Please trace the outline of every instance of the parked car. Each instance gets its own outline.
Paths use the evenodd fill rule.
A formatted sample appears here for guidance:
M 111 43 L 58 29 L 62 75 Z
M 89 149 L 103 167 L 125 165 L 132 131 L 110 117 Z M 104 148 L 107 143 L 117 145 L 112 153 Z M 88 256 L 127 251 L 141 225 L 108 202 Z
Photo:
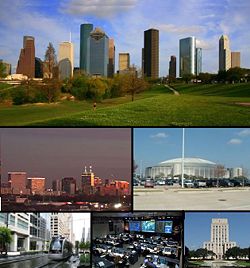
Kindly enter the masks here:
M 193 188 L 194 186 L 194 184 L 192 180 L 185 180 L 184 183 L 184 187 L 187 188 Z
M 152 179 L 147 179 L 145 182 L 144 187 L 147 188 L 154 188 L 154 180 Z
M 234 184 L 232 182 L 231 183 L 229 179 L 219 179 L 219 187 L 234 187 Z
M 171 185 L 171 187 L 174 183 L 175 182 L 171 179 L 166 179 L 165 181 L 165 185 Z
M 243 182 L 236 179 L 232 179 L 228 180 L 232 183 L 233 183 L 234 187 L 238 187 L 243 186 Z
M 203 188 L 207 187 L 207 185 L 206 180 L 195 180 L 194 185 L 194 187 L 198 188 L 202 188 L 203 186 Z

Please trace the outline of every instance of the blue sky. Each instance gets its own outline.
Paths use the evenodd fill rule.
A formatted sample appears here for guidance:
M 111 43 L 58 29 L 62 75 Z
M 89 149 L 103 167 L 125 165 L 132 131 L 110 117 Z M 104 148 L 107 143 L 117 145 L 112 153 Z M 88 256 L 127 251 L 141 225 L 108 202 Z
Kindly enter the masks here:
M 187 128 L 185 131 L 185 157 L 198 157 L 222 164 L 228 167 L 240 167 L 242 166 L 250 172 L 250 129 L 238 128 Z M 181 157 L 182 147 L 182 128 L 144 128 L 140 129 L 134 129 L 134 158 L 139 167 L 142 163 L 143 168 L 150 166 L 169 159 Z
M 203 71 L 217 72 L 218 66 L 218 39 L 223 34 L 228 34 L 231 41 L 231 50 L 242 52 L 242 66 L 250 68 L 250 32 L 248 28 L 250 24 L 250 0 L 174 0 L 54 0 L 0 0 L 0 58 L 12 64 L 15 69 L 22 44 L 22 35 L 33 35 L 36 39 L 36 56 L 43 58 L 48 42 L 52 41 L 57 51 L 59 42 L 69 40 L 69 32 L 72 31 L 72 38 L 75 48 L 75 67 L 79 66 L 79 28 L 81 23 L 91 23 L 104 29 L 108 36 L 115 39 L 117 60 L 119 52 L 129 52 L 131 56 L 131 63 L 141 67 L 141 49 L 143 45 L 143 31 L 154 26 L 160 30 L 160 74 L 165 76 L 168 71 L 168 63 L 171 55 L 178 55 L 178 49 L 179 39 L 189 36 L 196 36 L 198 43 L 203 49 Z
M 214 213 L 210 212 L 204 212 L 198 213 L 200 212 L 188 213 L 187 211 L 185 218 L 185 245 L 190 249 L 195 249 L 203 247 L 203 242 L 210 241 L 210 229 L 212 218 L 227 218 L 229 223 L 229 237 L 230 241 L 236 242 L 239 247 L 245 248 L 250 246 L 250 234 L 249 230 L 250 222 L 250 212 L 230 212 L 232 213 L 218 212 Z

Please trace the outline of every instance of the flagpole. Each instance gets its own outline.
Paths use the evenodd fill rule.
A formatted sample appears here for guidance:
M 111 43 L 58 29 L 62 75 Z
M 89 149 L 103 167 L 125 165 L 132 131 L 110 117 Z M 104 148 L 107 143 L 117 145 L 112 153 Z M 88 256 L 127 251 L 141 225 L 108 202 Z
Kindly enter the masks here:
M 181 176 L 182 184 L 182 188 L 184 188 L 184 160 L 185 154 L 184 156 L 185 148 L 185 128 L 183 128 L 182 139 L 182 172 Z

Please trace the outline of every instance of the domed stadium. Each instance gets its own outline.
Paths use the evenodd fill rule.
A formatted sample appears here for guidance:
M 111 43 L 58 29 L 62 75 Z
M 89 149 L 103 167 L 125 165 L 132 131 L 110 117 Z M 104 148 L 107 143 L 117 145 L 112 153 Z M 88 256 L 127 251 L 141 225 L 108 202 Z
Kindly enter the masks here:
M 209 179 L 210 178 L 214 178 L 215 174 L 215 171 L 216 163 L 212 162 L 211 161 L 199 158 L 185 158 L 184 161 L 184 174 L 188 175 L 189 176 L 201 177 Z M 181 175 L 182 167 L 182 158 L 176 158 L 159 163 L 158 165 L 146 168 L 146 172 L 145 173 L 146 177 L 150 177 L 155 179 L 157 177 L 173 177 Z

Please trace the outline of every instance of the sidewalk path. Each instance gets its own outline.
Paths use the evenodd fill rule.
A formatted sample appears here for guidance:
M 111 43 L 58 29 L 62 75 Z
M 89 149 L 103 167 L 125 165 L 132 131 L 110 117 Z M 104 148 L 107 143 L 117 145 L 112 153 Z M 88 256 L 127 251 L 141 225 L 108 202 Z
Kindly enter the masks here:
M 180 93 L 170 86 L 166 84 L 164 86 L 170 90 L 175 94 L 173 95 L 180 96 Z

